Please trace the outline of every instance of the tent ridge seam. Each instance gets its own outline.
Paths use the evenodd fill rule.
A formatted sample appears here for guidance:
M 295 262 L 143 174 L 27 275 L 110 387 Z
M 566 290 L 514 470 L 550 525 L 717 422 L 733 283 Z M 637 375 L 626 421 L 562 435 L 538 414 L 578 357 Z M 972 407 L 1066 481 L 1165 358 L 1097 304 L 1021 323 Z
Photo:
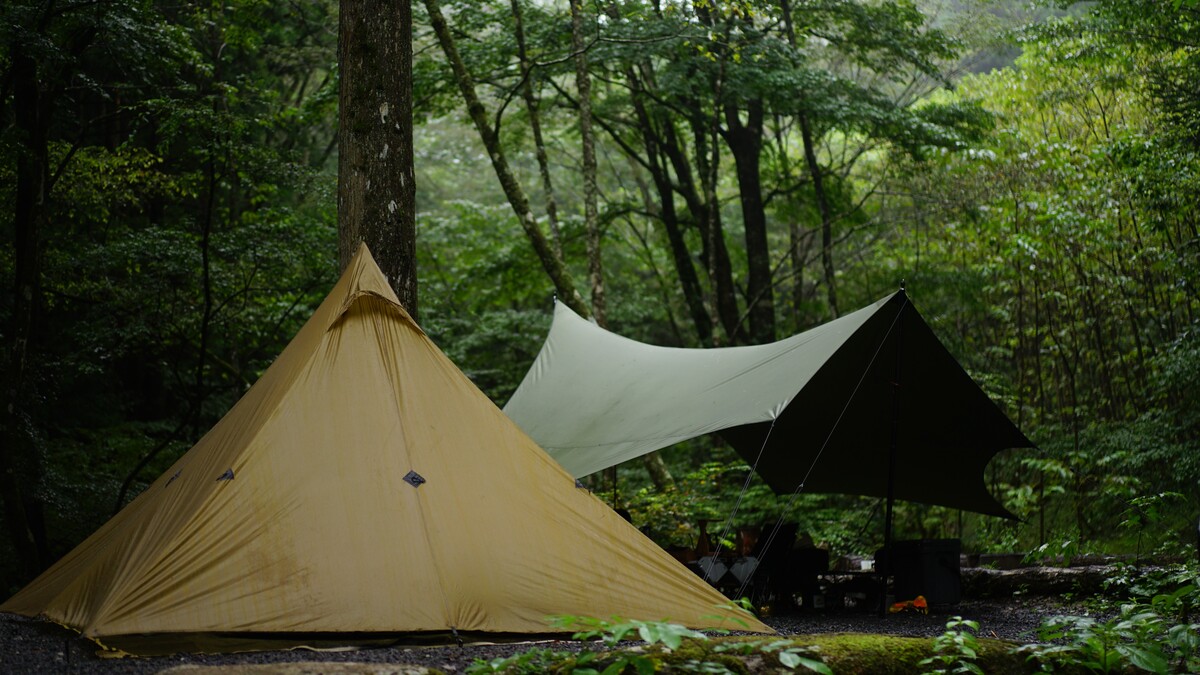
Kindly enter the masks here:
M 419 327 L 400 303 L 375 290 L 367 289 L 358 289 L 350 293 L 330 319 L 325 332 L 332 330 L 342 319 L 351 308 L 365 297 L 376 299 L 393 309 L 412 328 L 424 335 L 424 331 Z

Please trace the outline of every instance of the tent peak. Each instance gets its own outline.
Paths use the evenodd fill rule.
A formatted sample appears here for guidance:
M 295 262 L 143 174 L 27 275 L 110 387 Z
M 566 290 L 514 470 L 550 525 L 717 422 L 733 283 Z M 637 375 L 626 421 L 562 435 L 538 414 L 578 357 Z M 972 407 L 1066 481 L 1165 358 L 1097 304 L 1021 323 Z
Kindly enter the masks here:
M 337 310 L 326 319 L 326 329 L 332 328 L 353 305 L 364 298 L 372 297 L 381 301 L 401 317 L 403 321 L 419 331 L 423 332 L 419 325 L 406 310 L 372 255 L 366 242 L 360 242 L 358 248 L 342 273 L 342 278 L 331 293 L 342 298 Z

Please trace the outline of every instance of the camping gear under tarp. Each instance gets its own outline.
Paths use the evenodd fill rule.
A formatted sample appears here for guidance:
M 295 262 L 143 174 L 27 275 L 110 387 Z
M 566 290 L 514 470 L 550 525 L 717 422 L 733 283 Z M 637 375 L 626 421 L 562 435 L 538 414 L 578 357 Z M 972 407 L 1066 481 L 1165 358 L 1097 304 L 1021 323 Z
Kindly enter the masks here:
M 766 345 L 705 349 L 668 348 L 640 343 L 606 331 L 557 303 L 551 330 L 537 358 L 503 411 L 577 478 L 704 433 L 719 432 L 778 494 L 798 490 L 889 497 L 1012 518 L 987 490 L 983 470 L 998 451 L 1033 445 L 984 393 L 943 346 L 902 290 L 869 306 L 792 337 Z
M 549 633 L 548 615 L 565 615 L 675 621 L 696 628 L 771 630 L 728 601 L 587 491 L 522 432 L 432 343 L 401 306 L 364 246 L 324 302 L 263 376 L 214 428 L 116 516 L 7 602 L 0 611 L 46 617 L 111 648 L 144 655 L 186 649 L 204 651 L 338 643 L 399 634 L 496 635 Z

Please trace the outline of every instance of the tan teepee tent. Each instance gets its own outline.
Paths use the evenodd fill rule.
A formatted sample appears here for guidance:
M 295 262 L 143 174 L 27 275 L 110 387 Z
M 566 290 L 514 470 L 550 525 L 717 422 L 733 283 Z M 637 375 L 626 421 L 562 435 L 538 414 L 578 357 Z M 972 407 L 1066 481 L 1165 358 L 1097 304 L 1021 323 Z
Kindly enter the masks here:
M 103 645 L 136 653 L 159 653 L 182 648 L 209 651 L 412 633 L 450 634 L 547 632 L 546 616 L 560 614 L 676 621 L 691 626 L 770 630 L 747 614 L 724 605 L 724 598 L 662 551 L 588 492 L 497 409 L 433 344 L 399 304 L 364 246 L 326 300 L 265 374 L 204 438 L 112 520 L 2 606 L 0 610 L 47 618 L 76 629 Z

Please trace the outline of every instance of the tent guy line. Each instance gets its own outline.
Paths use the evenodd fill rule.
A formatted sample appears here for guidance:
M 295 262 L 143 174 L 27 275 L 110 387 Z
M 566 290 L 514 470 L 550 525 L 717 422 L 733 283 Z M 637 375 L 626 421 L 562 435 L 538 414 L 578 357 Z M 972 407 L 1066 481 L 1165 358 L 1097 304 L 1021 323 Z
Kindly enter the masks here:
M 833 425 L 805 474 L 804 478 L 797 483 L 765 543 L 762 549 L 769 550 L 798 497 L 804 490 L 808 478 L 816 466 L 858 392 L 888 337 L 895 328 L 904 309 L 909 304 L 906 296 L 905 302 L 901 305 L 887 331 L 881 340 Z M 721 545 L 731 527 L 750 484 L 757 471 L 760 460 L 775 427 L 777 416 L 772 418 L 771 424 L 742 487 L 734 506 L 725 522 L 725 526 L 718 541 L 716 555 L 719 555 Z M 757 567 L 742 581 L 735 598 L 741 596 L 757 571 Z M 712 567 L 705 571 L 705 580 L 708 582 Z
M 867 365 L 864 369 L 855 386 L 826 437 L 804 476 L 798 483 L 793 494 L 797 495 L 803 491 L 808 479 L 817 465 L 854 400 L 867 376 L 875 362 L 887 339 L 895 328 L 904 310 L 908 305 L 908 299 L 905 295 L 903 303 L 897 312 L 884 337 L 880 340 L 876 349 Z
M 774 419 L 765 437 L 751 469 L 747 474 L 734 505 L 725 521 L 722 531 L 717 541 L 717 545 L 713 555 L 719 556 L 723 543 L 731 528 L 735 517 L 740 509 L 743 499 L 756 473 L 757 466 L 770 438 L 770 434 L 774 427 Z M 713 568 L 710 566 L 705 572 L 705 581 L 711 581 L 710 576 Z M 752 578 L 753 572 L 746 578 Z

